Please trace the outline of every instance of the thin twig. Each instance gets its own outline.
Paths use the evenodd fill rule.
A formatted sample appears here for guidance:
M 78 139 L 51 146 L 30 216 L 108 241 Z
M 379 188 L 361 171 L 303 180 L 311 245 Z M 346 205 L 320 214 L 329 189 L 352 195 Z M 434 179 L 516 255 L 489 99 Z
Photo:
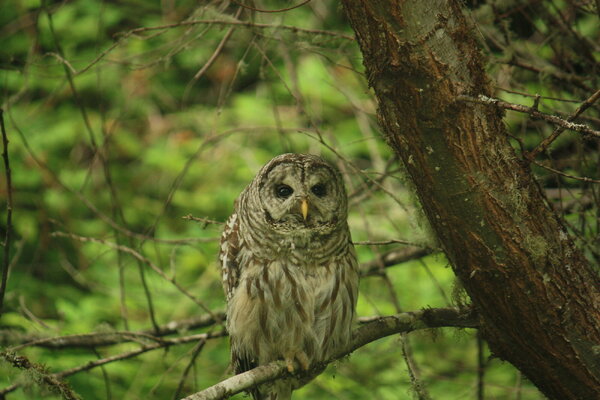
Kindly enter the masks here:
M 101 372 L 103 377 L 104 383 L 106 390 L 106 399 L 108 400 L 112 400 L 111 390 L 110 379 L 105 367 L 101 365 Z M 95 354 L 98 359 L 102 358 L 101 357 L 100 353 L 95 349 L 93 349 L 93 353 Z
M 6 217 L 6 227 L 5 236 L 3 244 L 4 249 L 1 280 L 0 285 L 0 316 L 2 315 L 3 303 L 8 277 L 8 273 L 10 265 L 10 250 L 12 235 L 12 183 L 11 172 L 8 153 L 8 140 L 4 122 L 3 111 L 4 110 L 0 109 L 0 126 L 2 135 L 3 151 L 2 156 L 4 161 L 7 197 L 7 204 L 6 208 L 7 212 Z
M 277 13 L 286 12 L 303 6 L 311 1 L 312 0 L 306 0 L 299 4 L 289 7 L 281 9 L 272 10 L 260 9 L 249 6 L 237 1 L 238 0 L 232 0 L 233 2 L 234 3 L 244 8 L 254 11 L 264 13 Z
M 562 132 L 566 129 L 573 129 L 563 125 L 561 125 L 555 129 L 550 136 L 545 139 L 536 147 L 530 152 L 525 156 L 531 163 L 538 154 L 545 151 L 549 147 L 551 143 L 555 141 Z M 591 96 L 583 102 L 567 120 L 568 123 L 574 125 L 571 121 L 575 120 L 578 116 L 591 106 L 600 98 L 600 88 Z M 585 132 L 586 133 L 591 134 L 596 137 L 600 138 L 600 132 L 596 131 L 591 131 L 595 133 Z
M 181 377 L 177 388 L 172 397 L 173 400 L 175 400 L 179 398 L 182 391 L 184 387 L 185 383 L 190 371 L 194 365 L 198 356 L 201 352 L 205 345 L 207 340 L 205 339 L 199 341 L 195 346 L 193 350 L 192 356 L 190 360 L 186 366 Z
M 40 337 L 33 335 L 19 336 L 11 331 L 0 331 L 5 334 L 0 336 L 0 346 L 7 346 L 14 343 L 22 343 L 16 346 L 10 347 L 6 351 L 18 351 L 24 348 L 33 346 L 53 349 L 76 348 L 95 348 L 142 340 L 159 342 L 163 336 L 196 329 L 205 328 L 226 319 L 224 311 L 213 311 L 213 315 L 217 315 L 218 319 L 215 319 L 212 315 L 208 314 L 182 320 L 172 321 L 164 325 L 160 325 L 158 331 L 154 329 L 149 329 L 137 331 L 121 331 L 78 334 L 54 337 Z
M 354 241 L 353 244 L 356 245 L 364 245 L 377 246 L 395 244 L 400 244 L 413 246 L 418 247 L 418 244 L 408 241 L 400 239 L 389 239 L 391 240 L 379 241 Z
M 300 28 L 296 26 L 286 25 L 280 25 L 259 23 L 231 20 L 187 20 L 176 23 L 150 27 L 142 27 L 130 30 L 122 35 L 128 36 L 151 31 L 168 29 L 185 26 L 190 26 L 202 24 L 227 25 L 236 25 L 250 28 L 271 29 L 280 29 L 289 30 L 295 33 L 303 33 L 321 35 L 334 37 L 351 41 L 354 41 L 354 37 L 338 32 L 316 29 L 312 29 Z
M 566 99 L 557 97 L 547 96 L 536 94 L 535 95 L 528 93 L 498 86 L 495 86 L 495 90 L 496 89 L 503 91 L 507 93 L 515 94 L 526 97 L 539 98 L 542 100 L 549 100 L 562 102 L 573 103 L 580 103 L 580 100 Z
M 148 240 L 160 243 L 176 244 L 183 243 L 182 240 L 186 242 L 195 241 L 203 242 L 214 241 L 218 241 L 218 238 L 173 239 L 162 239 L 132 231 L 122 226 L 101 211 L 86 197 L 79 191 L 73 189 L 66 185 L 52 169 L 34 152 L 27 139 L 27 135 L 20 129 L 9 112 L 14 128 L 26 149 L 28 154 L 41 169 L 49 175 L 53 182 L 69 193 L 77 197 L 86 207 L 103 221 L 111 227 L 126 235 L 136 239 L 145 241 Z M 222 133 L 222 135 L 227 135 L 239 131 L 243 131 L 243 129 L 237 128 Z
M 207 218 L 199 217 L 195 217 L 190 214 L 186 215 L 181 218 L 190 221 L 200 222 L 203 224 L 203 228 L 211 224 L 219 225 L 223 225 L 225 223 L 223 222 L 214 220 Z
M 542 75 L 549 75 L 558 80 L 563 81 L 585 90 L 591 90 L 591 87 L 587 84 L 585 79 L 578 75 L 567 73 L 555 67 L 551 67 L 547 64 L 543 67 L 539 67 L 529 63 L 519 57 L 516 56 L 506 63 L 509 65 L 513 65 L 536 73 Z
M 504 109 L 515 111 L 528 114 L 533 118 L 536 118 L 545 120 L 559 126 L 558 130 L 562 128 L 561 132 L 565 129 L 567 129 L 586 134 L 599 138 L 600 138 L 600 132 L 591 128 L 584 124 L 578 124 L 571 122 L 574 119 L 585 109 L 591 105 L 600 95 L 600 91 L 598 91 L 590 98 L 583 103 L 576 111 L 574 115 L 565 120 L 565 119 L 538 111 L 536 108 L 507 102 L 502 100 L 481 95 L 474 97 L 463 95 L 458 96 L 459 100 L 476 103 L 494 105 Z M 582 106 L 587 104 L 587 106 L 582 110 Z M 590 102 L 593 98 L 594 100 Z
M 380 275 L 382 268 L 386 268 L 412 260 L 421 258 L 434 252 L 435 250 L 419 247 L 411 247 L 407 248 L 396 248 L 377 256 L 377 258 L 367 262 L 361 263 L 360 268 L 361 277 Z
M 61 232 L 53 232 L 52 236 L 71 238 L 83 242 L 99 243 L 131 255 L 135 258 L 150 266 L 153 270 L 163 278 L 175 286 L 179 291 L 198 305 L 205 311 L 210 314 L 213 318 L 218 319 L 218 316 L 214 314 L 212 310 L 196 297 L 190 293 L 173 278 L 170 277 L 149 259 L 130 247 L 116 244 L 112 242 L 97 238 L 87 237 L 69 233 Z
M 534 159 L 533 163 L 536 165 L 549 171 L 565 177 L 571 179 L 577 180 L 588 183 L 600 183 L 600 180 L 590 178 L 586 177 L 582 177 L 571 175 L 555 169 L 544 164 L 536 161 Z
M 55 375 L 60 378 L 66 377 L 82 371 L 86 371 L 99 366 L 112 362 L 128 359 L 147 352 L 157 349 L 167 347 L 174 345 L 189 343 L 199 341 L 216 338 L 220 338 L 226 335 L 226 331 L 220 331 L 215 333 L 204 333 L 169 339 L 163 339 L 159 342 L 152 344 L 143 346 L 139 349 L 104 358 L 99 360 L 92 361 L 80 366 L 54 374 Z
M 399 334 L 402 352 L 410 379 L 412 388 L 418 400 L 431 400 L 431 396 L 421 377 L 419 368 L 414 359 L 411 346 L 408 335 L 405 333 Z
M 279 29 L 292 31 L 294 33 L 302 33 L 316 35 L 328 36 L 351 41 L 355 41 L 352 36 L 338 32 L 316 29 L 312 29 L 300 28 L 295 26 L 257 23 L 244 21 L 226 20 L 187 20 L 176 23 L 150 27 L 140 27 L 124 32 L 117 33 L 114 37 L 118 37 L 117 41 L 107 48 L 101 53 L 85 67 L 77 71 L 74 75 L 80 75 L 86 72 L 103 59 L 123 42 L 130 37 L 141 33 L 159 30 L 165 30 L 180 27 L 200 25 L 233 25 L 247 28 L 270 29 Z
M 59 58 L 64 68 L 68 83 L 73 95 L 74 100 L 80 111 L 87 132 L 90 139 L 90 143 L 94 151 L 94 156 L 97 154 L 98 150 L 94 132 L 86 109 L 74 82 L 74 72 L 66 59 L 54 28 L 52 13 L 48 8 L 45 0 L 41 2 L 44 9 L 48 20 L 48 28 Z
M 229 28 L 212 54 L 206 62 L 198 72 L 194 75 L 192 79 L 188 84 L 185 89 L 182 98 L 182 103 L 186 103 L 188 97 L 190 92 L 194 85 L 214 63 L 219 56 L 222 52 L 226 44 L 231 37 L 234 31 L 234 26 L 229 27 Z M 241 13 L 243 8 L 241 4 L 233 18 L 237 19 Z
M 214 333 L 206 333 L 191 335 L 183 337 L 170 339 L 162 339 L 155 343 L 142 346 L 138 349 L 96 360 L 90 361 L 85 364 L 53 374 L 48 374 L 49 379 L 61 380 L 62 379 L 80 372 L 87 371 L 106 364 L 131 358 L 150 351 L 175 345 L 222 337 L 226 335 L 226 331 L 221 331 Z M 20 387 L 21 383 L 16 383 L 0 390 L 0 400 L 4 396 Z
M 477 331 L 476 339 L 477 343 L 477 400 L 484 400 L 484 392 L 485 384 L 484 380 L 485 370 L 484 347 L 484 343 L 480 331 Z

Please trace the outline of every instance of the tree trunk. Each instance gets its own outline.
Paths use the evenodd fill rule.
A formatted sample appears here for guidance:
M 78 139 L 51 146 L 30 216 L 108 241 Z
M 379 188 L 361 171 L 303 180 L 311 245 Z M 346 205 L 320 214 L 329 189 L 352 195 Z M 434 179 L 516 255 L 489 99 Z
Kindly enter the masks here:
M 514 364 L 548 397 L 554 399 L 600 399 L 600 279 L 570 238 L 560 220 L 550 209 L 526 165 L 519 160 L 508 141 L 500 112 L 492 106 L 461 102 L 460 95 L 491 95 L 490 84 L 484 70 L 484 62 L 458 0 L 342 0 L 343 4 L 363 54 L 367 77 L 378 101 L 378 117 L 387 142 L 402 159 L 414 184 L 426 215 L 455 271 L 479 312 L 483 334 L 495 355 Z

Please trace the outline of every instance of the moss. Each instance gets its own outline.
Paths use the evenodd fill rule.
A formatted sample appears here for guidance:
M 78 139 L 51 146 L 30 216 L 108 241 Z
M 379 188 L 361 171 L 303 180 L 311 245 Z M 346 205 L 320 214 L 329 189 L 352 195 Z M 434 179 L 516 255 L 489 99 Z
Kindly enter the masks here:
M 462 310 L 470 307 L 471 303 L 470 298 L 467 293 L 459 279 L 455 279 L 453 283 L 451 295 L 452 304 Z
M 545 261 L 549 254 L 550 247 L 548 243 L 544 237 L 537 235 L 525 235 L 523 243 L 525 250 L 530 254 L 532 258 L 536 263 Z

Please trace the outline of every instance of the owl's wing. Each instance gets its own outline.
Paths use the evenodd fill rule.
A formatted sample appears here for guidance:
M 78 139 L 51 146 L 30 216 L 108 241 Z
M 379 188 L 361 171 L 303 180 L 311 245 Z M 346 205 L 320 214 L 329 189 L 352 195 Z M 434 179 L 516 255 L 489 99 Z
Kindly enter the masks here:
M 221 239 L 219 259 L 221 264 L 221 272 L 222 282 L 227 301 L 229 302 L 235 290 L 238 285 L 241 272 L 240 266 L 237 260 L 237 256 L 240 248 L 239 231 L 239 218 L 237 213 L 233 213 L 229 218 L 226 223 Z M 239 351 L 232 338 L 232 344 L 231 349 L 233 366 L 236 373 L 240 373 L 251 369 L 257 366 L 257 364 L 253 357 L 244 352 Z M 259 398 L 257 391 L 254 389 L 250 391 L 255 398 Z
M 233 213 L 227 221 L 221 238 L 219 259 L 221 266 L 221 278 L 227 301 L 232 297 L 233 293 L 239 282 L 240 270 L 237 260 L 237 256 L 239 249 L 239 239 L 238 234 L 239 226 L 237 213 Z

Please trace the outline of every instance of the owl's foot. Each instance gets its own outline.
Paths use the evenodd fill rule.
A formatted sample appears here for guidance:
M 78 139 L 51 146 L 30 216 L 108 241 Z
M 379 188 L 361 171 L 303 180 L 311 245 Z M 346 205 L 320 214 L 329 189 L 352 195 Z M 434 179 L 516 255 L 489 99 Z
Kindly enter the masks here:
M 300 351 L 296 352 L 288 352 L 283 356 L 287 366 L 287 370 L 291 373 L 295 372 L 294 371 L 294 360 L 297 360 L 303 370 L 308 370 L 310 365 L 309 359 L 304 351 Z

